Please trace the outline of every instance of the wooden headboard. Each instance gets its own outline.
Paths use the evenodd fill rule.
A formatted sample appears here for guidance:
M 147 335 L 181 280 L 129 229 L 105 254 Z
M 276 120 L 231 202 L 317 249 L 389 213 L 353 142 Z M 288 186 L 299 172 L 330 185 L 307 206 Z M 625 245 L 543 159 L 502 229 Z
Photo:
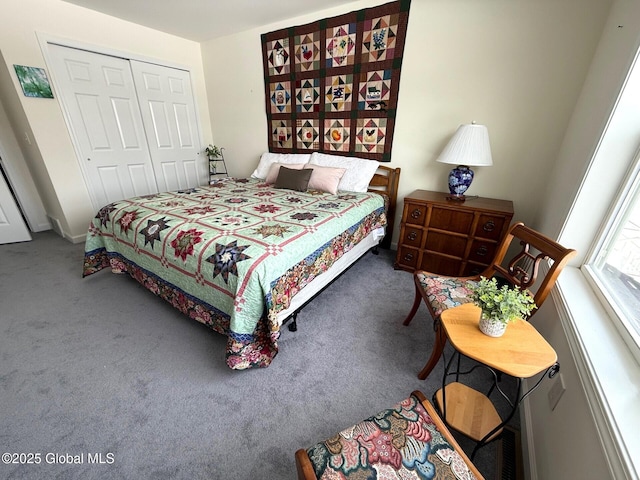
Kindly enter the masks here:
M 398 189 L 399 179 L 401 169 L 399 167 L 395 168 L 388 167 L 380 165 L 369 184 L 368 191 L 386 195 L 389 199 L 389 206 L 387 214 L 388 225 L 386 234 L 380 245 L 385 248 L 389 248 L 391 244 L 395 215 Z

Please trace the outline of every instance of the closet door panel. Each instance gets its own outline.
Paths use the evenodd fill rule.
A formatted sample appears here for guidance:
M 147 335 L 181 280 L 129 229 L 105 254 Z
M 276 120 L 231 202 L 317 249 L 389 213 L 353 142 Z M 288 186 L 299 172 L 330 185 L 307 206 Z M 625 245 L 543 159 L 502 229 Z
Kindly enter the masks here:
M 176 118 L 178 138 L 179 143 L 182 148 L 192 148 L 196 146 L 193 129 L 189 117 L 190 115 L 189 106 L 187 105 L 174 104 L 174 114 Z
M 190 184 L 196 185 L 199 180 L 198 167 L 197 163 L 194 161 L 187 161 L 182 163 L 183 171 L 185 176 Z
M 179 182 L 179 178 L 180 178 L 176 162 L 170 161 L 166 161 L 159 164 L 162 174 L 164 183 L 168 191 L 175 190 L 180 190 L 186 187 L 181 186 Z
M 123 199 L 127 197 L 127 195 L 122 186 L 125 183 L 119 174 L 117 167 L 106 165 L 108 166 L 99 166 L 97 169 L 100 185 L 100 191 L 104 194 L 106 198 Z
M 124 198 L 154 193 L 158 191 L 135 87 L 129 60 L 49 43 L 49 50 L 52 67 L 58 87 L 59 98 L 67 117 L 69 127 L 77 149 L 82 170 L 95 209 Z
M 151 134 L 149 138 L 149 141 L 154 143 L 155 148 L 162 150 L 171 150 L 173 146 L 169 124 L 168 116 L 163 102 L 155 101 L 150 101 L 147 106 L 151 117 Z
M 115 98 L 111 100 L 112 106 L 117 122 L 117 126 L 120 137 L 121 144 L 125 150 L 139 150 L 147 147 L 141 144 L 141 140 L 136 122 L 134 110 L 135 106 L 130 101 Z
M 0 244 L 19 242 L 31 240 L 31 236 L 27 227 L 23 219 L 19 208 L 12 194 L 3 172 L 0 158 Z
M 205 159 L 200 157 L 196 114 L 189 72 L 173 68 L 131 60 L 131 65 L 152 159 L 156 173 L 156 178 L 160 189 L 186 189 L 207 183 L 207 169 Z

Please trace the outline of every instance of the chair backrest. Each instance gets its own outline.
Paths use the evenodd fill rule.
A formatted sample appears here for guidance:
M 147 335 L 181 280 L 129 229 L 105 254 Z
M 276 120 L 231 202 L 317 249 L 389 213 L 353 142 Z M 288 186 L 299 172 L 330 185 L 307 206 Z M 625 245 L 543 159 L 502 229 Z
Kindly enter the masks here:
M 537 308 L 530 314 L 533 315 L 546 299 L 563 268 L 577 252 L 575 250 L 566 248 L 542 234 L 526 226 L 520 222 L 512 225 L 498 248 L 492 264 L 480 275 L 489 278 L 495 276 L 502 277 L 512 285 L 516 285 L 523 289 L 528 289 L 533 296 Z M 547 274 L 537 284 L 540 262 L 547 259 L 552 261 Z M 504 259 L 511 247 L 516 247 L 518 242 L 520 246 L 516 254 L 508 260 Z

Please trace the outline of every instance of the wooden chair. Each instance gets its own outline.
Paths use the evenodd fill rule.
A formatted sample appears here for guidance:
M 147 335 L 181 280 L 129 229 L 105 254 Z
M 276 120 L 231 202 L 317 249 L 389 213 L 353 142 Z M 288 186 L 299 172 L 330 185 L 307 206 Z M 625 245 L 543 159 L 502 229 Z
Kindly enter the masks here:
M 471 302 L 469 283 L 477 281 L 482 277 L 489 278 L 496 276 L 500 279 L 524 289 L 528 289 L 532 294 L 537 308 L 530 314 L 529 319 L 544 302 L 554 285 L 562 269 L 577 252 L 572 249 L 568 249 L 521 223 L 515 223 L 511 227 L 499 246 L 491 263 L 480 275 L 467 277 L 455 277 L 445 276 L 420 270 L 414 273 L 415 291 L 415 299 L 411 310 L 402 324 L 409 325 L 418 310 L 422 298 L 424 300 L 434 321 L 435 341 L 431 355 L 425 366 L 417 376 L 423 381 L 434 368 L 442 354 L 446 341 L 446 336 L 440 327 L 439 316 L 446 309 Z M 548 259 L 552 261 L 547 274 L 537 283 L 540 261 Z M 505 263 L 505 255 L 519 241 L 520 250 Z
M 383 471 L 390 477 L 393 471 L 400 478 L 412 479 L 433 478 L 467 478 L 484 479 L 480 473 L 457 443 L 432 405 L 420 391 L 414 391 L 409 397 L 390 409 L 385 410 L 307 449 L 299 449 L 295 454 L 296 466 L 299 480 L 316 480 L 320 478 L 346 478 L 350 472 L 359 478 L 381 478 Z M 354 451 L 366 451 L 367 454 L 353 455 Z

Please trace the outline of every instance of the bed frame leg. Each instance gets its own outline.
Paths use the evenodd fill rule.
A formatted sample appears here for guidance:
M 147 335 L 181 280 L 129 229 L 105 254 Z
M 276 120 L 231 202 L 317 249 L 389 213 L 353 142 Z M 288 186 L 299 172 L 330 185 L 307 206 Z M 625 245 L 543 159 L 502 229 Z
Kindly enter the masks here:
M 291 318 L 291 322 L 288 327 L 289 331 L 294 332 L 298 331 L 297 330 L 297 319 L 298 311 L 297 311 L 293 313 Z
M 374 245 L 376 246 L 372 247 L 371 251 L 374 255 L 378 255 L 379 253 L 378 245 Z

